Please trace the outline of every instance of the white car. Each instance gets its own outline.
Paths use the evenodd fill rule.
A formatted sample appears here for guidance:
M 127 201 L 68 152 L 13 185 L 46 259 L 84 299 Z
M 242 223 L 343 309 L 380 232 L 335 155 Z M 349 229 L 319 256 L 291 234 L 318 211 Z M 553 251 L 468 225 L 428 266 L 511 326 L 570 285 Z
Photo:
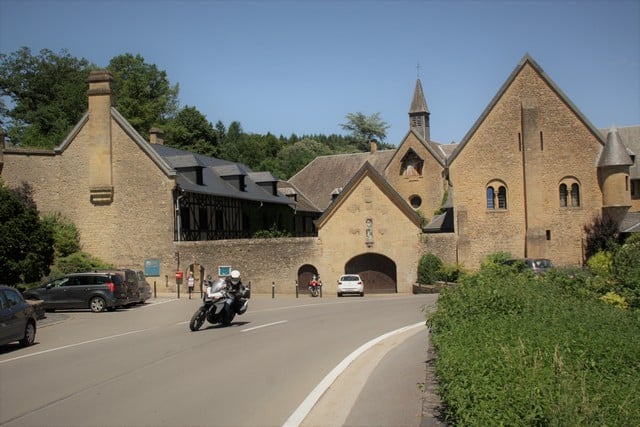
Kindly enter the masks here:
M 364 296 L 364 284 L 362 280 L 359 275 L 355 274 L 346 274 L 341 276 L 337 283 L 337 296 L 341 297 L 345 294 L 351 293 L 354 294 L 359 294 L 360 296 Z

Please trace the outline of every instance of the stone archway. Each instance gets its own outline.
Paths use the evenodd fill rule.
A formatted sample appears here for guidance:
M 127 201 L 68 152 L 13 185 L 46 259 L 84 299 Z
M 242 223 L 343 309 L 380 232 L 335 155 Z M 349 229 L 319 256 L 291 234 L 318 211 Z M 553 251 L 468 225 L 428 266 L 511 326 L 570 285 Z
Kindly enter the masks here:
M 365 293 L 397 293 L 397 267 L 394 261 L 383 255 L 372 253 L 357 255 L 345 264 L 345 273 L 360 274 L 365 286 Z
M 301 266 L 298 270 L 298 287 L 300 292 L 308 293 L 308 287 L 309 283 L 314 275 L 318 276 L 318 271 L 316 267 L 310 264 L 306 264 Z

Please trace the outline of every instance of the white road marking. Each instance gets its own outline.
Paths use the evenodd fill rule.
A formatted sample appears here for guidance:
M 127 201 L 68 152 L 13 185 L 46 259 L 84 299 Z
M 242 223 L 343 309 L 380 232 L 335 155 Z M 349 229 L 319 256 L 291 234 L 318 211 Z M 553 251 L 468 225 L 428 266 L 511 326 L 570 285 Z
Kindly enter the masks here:
M 384 340 L 390 337 L 418 327 L 424 327 L 424 320 L 418 323 L 394 330 L 371 340 L 358 348 L 337 365 L 333 370 L 326 375 L 323 379 L 305 399 L 284 423 L 282 427 L 298 427 L 305 419 L 321 397 L 331 385 L 346 369 L 355 359 L 374 346 Z
M 132 334 L 143 332 L 149 330 L 148 327 L 147 329 L 135 330 L 120 334 L 104 337 L 67 345 L 50 349 L 28 354 L 24 355 L 1 361 L 0 360 L 0 364 L 1 364 L 21 359 L 39 355 L 47 353 L 61 350 L 87 344 L 101 341 L 120 337 Z
M 246 332 L 262 328 L 271 326 L 288 322 L 287 320 L 281 320 L 283 321 L 279 321 L 271 323 L 253 327 L 241 330 L 240 332 Z

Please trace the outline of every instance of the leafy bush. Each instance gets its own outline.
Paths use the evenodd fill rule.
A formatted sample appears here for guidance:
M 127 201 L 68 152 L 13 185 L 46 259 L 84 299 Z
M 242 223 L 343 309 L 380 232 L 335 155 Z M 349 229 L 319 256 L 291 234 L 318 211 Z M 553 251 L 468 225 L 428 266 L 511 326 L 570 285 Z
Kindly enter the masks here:
M 619 293 L 624 296 L 632 307 L 640 307 L 640 238 L 634 238 L 628 239 L 615 253 L 612 259 L 611 268 L 612 275 L 616 283 L 616 287 Z
M 437 354 L 436 369 L 447 421 L 454 425 L 488 426 L 493 425 L 594 425 L 640 425 L 640 384 L 637 380 L 640 361 L 637 339 L 640 333 L 640 317 L 635 310 L 620 310 L 596 299 L 573 293 L 591 278 L 589 271 L 552 271 L 539 280 L 507 268 L 487 268 L 461 278 L 456 288 L 445 290 L 440 294 L 437 311 L 429 315 L 427 320 Z
M 496 266 L 502 266 L 508 260 L 513 258 L 511 254 L 508 252 L 503 251 L 499 251 L 489 255 L 481 264 L 481 268 L 490 268 Z
M 419 262 L 418 269 L 418 281 L 419 283 L 428 285 L 433 284 L 441 278 L 440 270 L 442 269 L 443 263 L 439 257 L 432 253 L 427 253 L 422 256 Z
M 50 278 L 56 278 L 71 273 L 102 269 L 110 269 L 115 268 L 113 265 L 106 263 L 98 258 L 84 252 L 76 252 L 66 257 L 58 258 L 56 263 L 52 268 Z
M 587 265 L 593 274 L 600 276 L 607 279 L 611 277 L 611 268 L 613 256 L 612 252 L 600 250 L 595 254 L 590 257 L 587 261 Z
M 617 223 L 612 218 L 607 215 L 602 215 L 593 219 L 592 223 L 584 226 L 585 238 L 585 258 L 588 259 L 600 251 L 611 251 L 615 250 L 619 236 L 619 228 Z
M 55 214 L 49 214 L 44 216 L 43 221 L 50 226 L 53 231 L 54 239 L 54 248 L 56 257 L 65 257 L 72 254 L 72 253 L 80 251 L 80 241 L 78 229 L 74 223 L 71 220 L 64 218 L 61 214 L 57 213 Z

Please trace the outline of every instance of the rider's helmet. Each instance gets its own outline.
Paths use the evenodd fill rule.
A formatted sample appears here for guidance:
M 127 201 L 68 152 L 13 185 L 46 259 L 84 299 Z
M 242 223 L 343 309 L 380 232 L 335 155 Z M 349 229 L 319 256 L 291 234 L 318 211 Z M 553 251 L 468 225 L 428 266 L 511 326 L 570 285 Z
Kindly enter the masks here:
M 240 273 L 238 270 L 234 270 L 231 272 L 230 279 L 230 280 L 233 285 L 237 285 L 240 281 Z

